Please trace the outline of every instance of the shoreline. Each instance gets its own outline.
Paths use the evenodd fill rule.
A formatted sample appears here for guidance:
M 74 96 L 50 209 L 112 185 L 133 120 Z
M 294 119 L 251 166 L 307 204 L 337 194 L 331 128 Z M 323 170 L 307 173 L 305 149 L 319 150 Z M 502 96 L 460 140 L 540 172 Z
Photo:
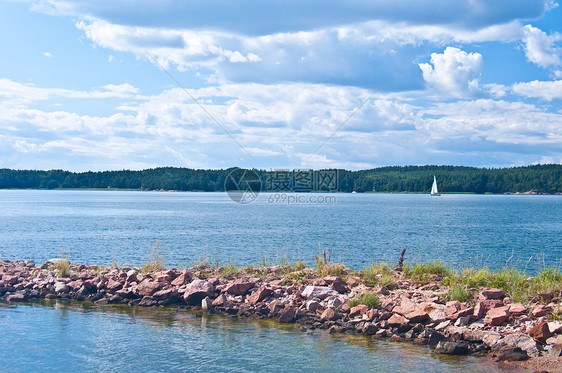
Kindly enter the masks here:
M 533 293 L 525 294 L 526 299 L 513 288 L 512 295 L 502 289 L 483 286 L 461 286 L 436 266 L 430 264 L 394 270 L 385 265 L 373 265 L 370 271 L 353 271 L 340 264 L 330 264 L 317 257 L 317 269 L 307 268 L 301 263 L 285 266 L 238 269 L 232 266 L 218 267 L 198 266 L 187 269 L 164 269 L 162 265 L 143 270 L 131 268 L 105 268 L 94 265 L 71 264 L 65 259 L 52 259 L 39 266 L 32 261 L 0 261 L 0 300 L 11 303 L 53 299 L 63 299 L 92 302 L 101 305 L 112 304 L 147 307 L 175 307 L 251 319 L 271 319 L 283 323 L 299 324 L 301 331 L 324 330 L 329 333 L 340 333 L 364 335 L 372 338 L 428 345 L 438 354 L 487 356 L 513 367 L 553 372 L 562 370 L 562 317 L 561 302 L 562 279 L 556 271 L 549 282 Z

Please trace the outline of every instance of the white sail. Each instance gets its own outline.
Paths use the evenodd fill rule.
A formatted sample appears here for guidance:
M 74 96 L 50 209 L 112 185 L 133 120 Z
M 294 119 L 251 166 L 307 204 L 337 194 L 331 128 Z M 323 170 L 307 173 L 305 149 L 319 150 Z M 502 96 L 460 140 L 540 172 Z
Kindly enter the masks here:
M 431 191 L 431 195 L 434 196 L 439 196 L 437 185 L 436 178 L 434 174 L 434 179 Z

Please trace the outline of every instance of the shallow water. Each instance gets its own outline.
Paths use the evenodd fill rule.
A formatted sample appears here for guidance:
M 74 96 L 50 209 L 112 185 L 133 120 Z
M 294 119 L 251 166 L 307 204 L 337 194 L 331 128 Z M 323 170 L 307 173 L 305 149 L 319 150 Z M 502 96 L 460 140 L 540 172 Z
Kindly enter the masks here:
M 324 331 L 301 332 L 294 326 L 283 326 L 274 322 L 231 319 L 219 316 L 203 316 L 176 310 L 130 308 L 53 301 L 40 304 L 0 305 L 0 329 L 3 335 L 0 341 L 0 370 L 4 372 L 75 371 L 102 372 L 144 371 L 157 372 L 194 371 L 226 371 L 235 372 L 258 371 L 293 372 L 297 371 L 362 372 L 501 372 L 500 368 L 484 359 L 475 357 L 445 357 L 433 354 L 426 348 L 404 343 L 392 343 L 374 340 L 362 336 L 332 335 Z
M 33 259 L 40 263 L 65 251 L 69 251 L 71 262 L 108 265 L 115 261 L 122 265 L 141 266 L 157 241 L 168 266 L 188 266 L 209 255 L 211 264 L 233 262 L 241 265 L 254 264 L 266 260 L 271 265 L 285 258 L 313 263 L 313 255 L 324 249 L 332 254 L 332 260 L 342 262 L 351 267 L 362 268 L 374 261 L 396 262 L 402 249 L 407 246 L 406 263 L 430 261 L 438 258 L 450 265 L 486 265 L 495 268 L 510 264 L 532 272 L 544 265 L 560 264 L 562 249 L 562 196 L 512 195 L 443 195 L 439 197 L 417 194 L 325 194 L 316 196 L 334 196 L 336 203 L 296 204 L 268 203 L 269 194 L 260 194 L 258 200 L 246 206 L 233 203 L 224 193 L 178 193 L 103 191 L 0 190 L 0 259 Z

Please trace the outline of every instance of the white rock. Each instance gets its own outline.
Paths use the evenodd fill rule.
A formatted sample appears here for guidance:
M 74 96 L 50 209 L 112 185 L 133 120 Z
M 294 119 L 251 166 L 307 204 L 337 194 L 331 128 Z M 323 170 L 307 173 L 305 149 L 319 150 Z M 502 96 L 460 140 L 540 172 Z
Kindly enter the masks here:
M 307 299 L 317 298 L 320 299 L 324 299 L 329 296 L 335 296 L 339 295 L 339 293 L 329 287 L 321 286 L 306 286 L 306 287 L 301 294 L 301 296 Z

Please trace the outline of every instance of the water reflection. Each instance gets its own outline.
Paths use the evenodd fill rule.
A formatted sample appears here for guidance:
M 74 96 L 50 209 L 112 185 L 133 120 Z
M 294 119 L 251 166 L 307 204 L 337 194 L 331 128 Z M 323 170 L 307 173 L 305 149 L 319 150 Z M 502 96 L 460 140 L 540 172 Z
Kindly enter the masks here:
M 288 372 L 305 370 L 337 372 L 341 371 L 374 372 L 396 371 L 403 372 L 432 371 L 436 372 L 501 371 L 500 367 L 477 357 L 443 358 L 432 355 L 427 348 L 407 344 L 383 342 L 360 336 L 334 334 L 318 331 L 303 333 L 294 325 L 283 325 L 270 321 L 259 321 L 198 314 L 175 309 L 152 309 L 94 305 L 89 303 L 65 302 L 54 300 L 33 304 L 0 306 L 0 326 L 4 336 L 0 342 L 0 365 L 3 371 L 43 371 L 47 370 L 68 371 L 202 371 L 265 371 Z

